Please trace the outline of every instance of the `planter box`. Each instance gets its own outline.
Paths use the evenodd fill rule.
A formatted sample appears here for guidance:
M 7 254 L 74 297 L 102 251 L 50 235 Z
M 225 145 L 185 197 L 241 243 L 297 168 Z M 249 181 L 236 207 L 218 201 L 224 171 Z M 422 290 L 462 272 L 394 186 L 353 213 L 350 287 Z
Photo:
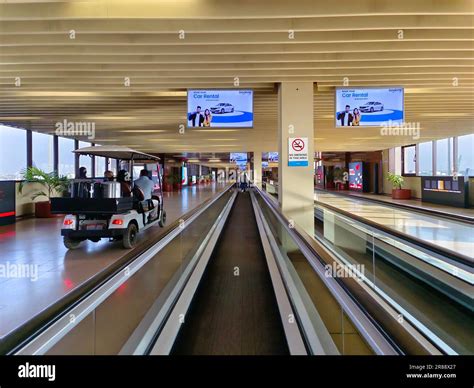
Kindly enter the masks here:
M 411 197 L 411 190 L 409 189 L 393 189 L 392 192 L 392 198 L 395 199 L 402 199 L 400 200 L 406 199 L 410 199 Z
M 40 202 L 35 202 L 35 216 L 38 218 L 50 218 L 52 217 L 51 208 L 51 203 L 48 201 L 42 201 Z
M 170 183 L 165 182 L 163 186 L 164 191 L 167 192 L 172 192 L 173 190 L 173 185 Z

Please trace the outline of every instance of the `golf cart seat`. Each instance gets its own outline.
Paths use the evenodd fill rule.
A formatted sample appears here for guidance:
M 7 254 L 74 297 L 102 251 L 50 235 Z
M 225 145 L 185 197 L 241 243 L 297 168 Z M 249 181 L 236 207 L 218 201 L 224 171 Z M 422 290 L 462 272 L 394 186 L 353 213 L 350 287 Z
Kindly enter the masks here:
M 141 201 L 134 201 L 134 208 L 140 213 L 146 212 L 155 208 L 157 206 L 156 205 L 153 200 L 149 199 Z

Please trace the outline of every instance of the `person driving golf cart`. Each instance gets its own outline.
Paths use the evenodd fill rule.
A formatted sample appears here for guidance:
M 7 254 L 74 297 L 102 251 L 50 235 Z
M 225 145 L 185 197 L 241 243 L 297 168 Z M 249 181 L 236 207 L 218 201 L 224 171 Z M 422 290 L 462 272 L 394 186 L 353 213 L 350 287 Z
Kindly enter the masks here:
M 97 242 L 104 238 L 114 241 L 121 241 L 124 248 L 131 249 L 136 243 L 138 234 L 156 224 L 163 227 L 166 221 L 166 214 L 163 204 L 161 173 L 159 162 L 159 157 L 138 151 L 122 146 L 91 146 L 72 151 L 77 155 L 87 155 L 118 160 L 125 167 L 118 172 L 115 182 L 112 174 L 105 174 L 104 179 L 96 180 L 89 178 L 85 178 L 85 167 L 80 179 L 71 180 L 71 196 L 57 197 L 51 197 L 51 206 L 53 214 L 66 214 L 61 228 L 64 244 L 68 249 L 76 249 L 85 240 Z M 134 164 L 145 167 L 150 166 L 154 179 L 150 179 L 146 167 L 140 173 L 140 178 L 134 181 L 132 187 Z
M 154 188 L 154 186 L 153 182 L 149 177 L 148 172 L 145 168 L 140 171 L 140 177 L 134 181 L 134 185 L 135 185 L 141 188 L 144 194 L 144 199 L 147 200 L 151 199 Z

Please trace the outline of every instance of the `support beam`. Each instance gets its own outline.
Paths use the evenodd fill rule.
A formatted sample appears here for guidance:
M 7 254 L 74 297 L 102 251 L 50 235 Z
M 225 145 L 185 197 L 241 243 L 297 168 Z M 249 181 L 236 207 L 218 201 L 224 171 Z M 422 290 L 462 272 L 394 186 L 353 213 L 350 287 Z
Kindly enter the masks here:
M 313 161 L 314 157 L 313 110 L 313 82 L 286 82 L 279 85 L 279 137 L 279 180 L 278 195 L 281 208 L 284 214 L 312 236 L 314 232 L 314 180 Z M 289 166 L 289 138 L 297 138 L 302 140 L 306 143 L 308 159 L 306 166 Z
M 254 150 L 253 153 L 253 173 L 252 178 L 253 176 L 253 182 L 258 185 L 260 185 L 262 181 L 262 151 L 260 150 Z

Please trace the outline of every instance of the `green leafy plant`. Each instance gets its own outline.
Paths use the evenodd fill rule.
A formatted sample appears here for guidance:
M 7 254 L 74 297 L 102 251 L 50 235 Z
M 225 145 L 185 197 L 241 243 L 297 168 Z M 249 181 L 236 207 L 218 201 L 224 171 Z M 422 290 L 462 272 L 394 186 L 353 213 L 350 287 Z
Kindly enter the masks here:
M 172 185 L 173 184 L 175 183 L 175 176 L 171 174 L 169 174 L 165 176 L 165 182 Z
M 326 171 L 326 178 L 327 182 L 333 182 L 334 180 L 334 168 L 330 168 L 329 166 Z
M 387 180 L 391 182 L 393 186 L 393 188 L 398 189 L 402 189 L 402 188 L 404 181 L 403 177 L 399 175 L 395 174 L 389 172 L 388 175 Z
M 333 178 L 334 182 L 344 182 L 344 175 L 346 171 L 344 168 L 339 167 L 335 167 L 333 171 Z
M 31 194 L 32 201 L 39 197 L 45 197 L 49 200 L 55 194 L 63 193 L 67 188 L 70 180 L 65 176 L 60 176 L 55 172 L 48 173 L 36 167 L 32 166 L 22 171 L 23 179 L 19 185 L 19 193 L 21 194 L 26 184 L 34 183 L 42 185 L 44 189 L 38 189 Z

